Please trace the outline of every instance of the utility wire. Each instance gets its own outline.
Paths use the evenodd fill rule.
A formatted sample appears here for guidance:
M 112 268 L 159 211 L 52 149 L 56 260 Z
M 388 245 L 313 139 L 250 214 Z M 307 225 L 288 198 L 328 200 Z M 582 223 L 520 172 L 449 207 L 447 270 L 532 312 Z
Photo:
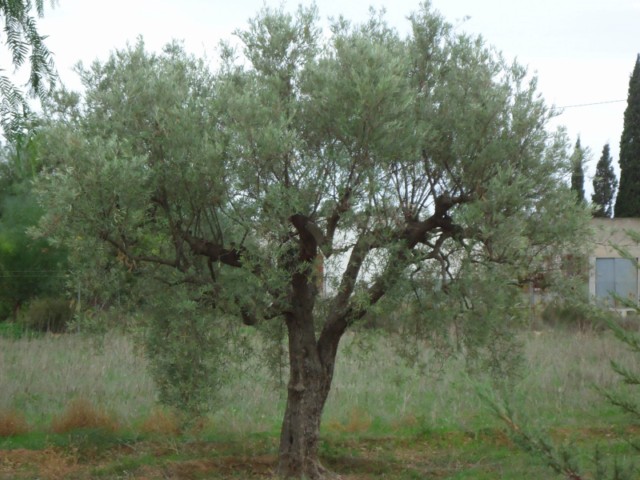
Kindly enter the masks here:
M 626 99 L 622 100 L 613 100 L 598 102 L 589 103 L 581 104 L 568 105 L 559 107 L 560 109 L 575 108 L 593 106 L 607 104 L 626 102 L 628 100 Z
M 11 278 L 22 278 L 20 279 L 29 278 L 45 278 L 58 277 L 63 278 L 61 277 L 65 277 L 68 275 L 60 274 L 50 274 L 46 275 L 28 274 L 20 274 L 8 275 L 0 274 L 0 278 L 4 279 Z

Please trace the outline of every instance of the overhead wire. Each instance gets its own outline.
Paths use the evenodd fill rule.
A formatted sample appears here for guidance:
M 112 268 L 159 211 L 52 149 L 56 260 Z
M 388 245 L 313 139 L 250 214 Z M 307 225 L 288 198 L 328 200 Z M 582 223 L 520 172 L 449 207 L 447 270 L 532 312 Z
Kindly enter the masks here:
M 627 102 L 627 98 L 622 100 L 612 100 L 597 102 L 588 103 L 580 104 L 567 105 L 558 107 L 556 108 L 563 109 L 572 108 L 587 107 L 600 105 Z

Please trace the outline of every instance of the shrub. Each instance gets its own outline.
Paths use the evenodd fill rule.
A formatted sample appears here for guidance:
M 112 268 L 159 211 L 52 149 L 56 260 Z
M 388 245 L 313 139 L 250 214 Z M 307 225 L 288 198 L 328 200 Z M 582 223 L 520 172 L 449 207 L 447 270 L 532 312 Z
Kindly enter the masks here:
M 63 298 L 40 298 L 32 301 L 20 314 L 19 320 L 26 329 L 34 331 L 44 332 L 61 333 L 65 331 L 68 323 L 73 319 L 73 310 L 67 300 Z

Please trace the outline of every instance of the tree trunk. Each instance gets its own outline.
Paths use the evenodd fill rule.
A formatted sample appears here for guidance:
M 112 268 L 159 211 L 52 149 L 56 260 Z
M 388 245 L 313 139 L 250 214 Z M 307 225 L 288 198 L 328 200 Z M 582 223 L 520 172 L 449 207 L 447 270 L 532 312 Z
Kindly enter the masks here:
M 318 454 L 320 420 L 326 397 L 326 393 L 319 386 L 317 381 L 308 378 L 304 386 L 297 384 L 289 384 L 287 404 L 282 427 L 279 454 L 279 473 L 282 477 L 314 480 L 326 478 L 328 471 L 321 465 Z
M 294 310 L 285 316 L 288 331 L 289 347 L 290 379 L 288 385 L 287 403 L 281 433 L 279 455 L 278 473 L 281 477 L 314 480 L 330 477 L 330 473 L 321 465 L 318 454 L 320 423 L 323 409 L 330 389 L 339 336 L 333 338 L 328 347 L 324 347 L 316 338 L 313 321 L 313 301 L 310 295 L 299 295 L 294 302 Z M 299 289 L 297 293 L 302 294 L 304 289 Z

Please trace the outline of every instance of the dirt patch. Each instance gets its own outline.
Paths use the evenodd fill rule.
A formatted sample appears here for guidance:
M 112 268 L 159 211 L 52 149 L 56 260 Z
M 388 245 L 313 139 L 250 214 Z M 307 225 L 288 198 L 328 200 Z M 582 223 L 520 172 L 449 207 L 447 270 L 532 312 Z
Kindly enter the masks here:
M 74 451 L 69 452 L 61 449 L 51 448 L 39 451 L 35 451 L 23 449 L 0 451 L 0 478 L 4 479 L 31 478 L 35 475 L 44 480 L 61 480 L 69 478 L 77 473 L 82 468 L 78 463 L 77 456 Z

